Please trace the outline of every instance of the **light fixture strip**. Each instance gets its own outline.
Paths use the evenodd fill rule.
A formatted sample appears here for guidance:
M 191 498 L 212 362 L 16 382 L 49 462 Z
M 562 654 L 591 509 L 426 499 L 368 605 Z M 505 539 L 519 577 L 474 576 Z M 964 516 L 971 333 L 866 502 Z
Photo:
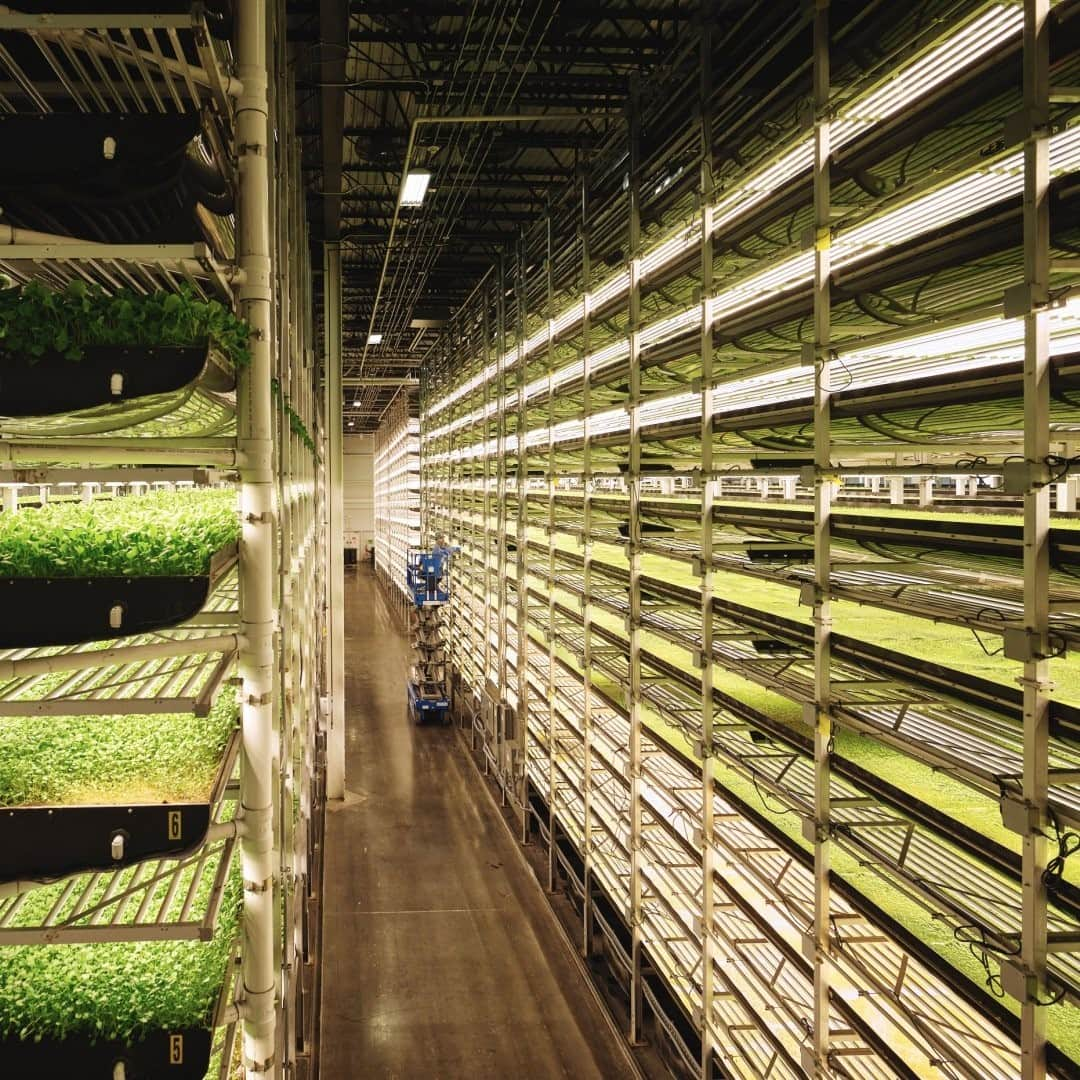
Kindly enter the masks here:
M 848 103 L 840 106 L 831 132 L 835 151 L 948 81 L 964 68 L 1021 32 L 1024 17 L 1018 5 L 995 3 L 949 30 L 948 36 L 916 54 Z M 810 168 L 813 158 L 812 141 L 805 137 L 794 146 L 771 156 L 711 207 L 715 232 L 748 213 L 778 187 Z M 629 273 L 623 269 L 555 318 L 561 332 L 578 323 L 586 306 L 592 311 L 615 299 L 629 288 Z M 655 273 L 698 242 L 697 225 L 680 225 L 675 235 L 662 241 L 642 257 L 642 278 Z M 427 420 L 491 379 L 498 370 L 497 362 L 426 409 Z M 526 355 L 546 339 L 546 329 L 526 341 Z
M 839 350 L 838 355 L 845 371 L 845 390 L 868 389 L 888 383 L 902 383 L 937 375 L 962 373 L 1001 363 L 1019 361 L 1023 355 L 1023 322 L 993 316 L 880 344 Z M 793 366 L 714 385 L 719 393 L 713 415 L 719 416 L 751 406 L 781 405 L 811 395 L 813 375 L 800 365 Z M 680 392 L 646 402 L 641 408 L 641 426 L 694 419 L 700 412 L 700 394 Z M 1050 314 L 1051 356 L 1067 355 L 1080 350 L 1080 297 L 1075 297 Z M 627 429 L 628 421 L 624 408 L 617 407 L 592 415 L 593 434 L 616 434 Z M 552 427 L 553 442 L 565 442 L 581 438 L 584 426 L 578 418 Z M 478 456 L 482 443 L 431 456 L 433 461 L 456 460 Z M 525 432 L 525 448 L 547 441 L 547 426 Z M 507 450 L 517 451 L 517 436 L 508 436 Z

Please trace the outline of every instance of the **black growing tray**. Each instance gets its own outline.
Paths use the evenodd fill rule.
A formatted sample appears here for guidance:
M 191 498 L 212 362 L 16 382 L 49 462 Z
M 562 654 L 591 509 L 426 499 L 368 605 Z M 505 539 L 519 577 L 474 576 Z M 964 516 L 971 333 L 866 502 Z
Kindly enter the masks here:
M 152 858 L 178 857 L 198 848 L 206 836 L 210 821 L 211 807 L 209 803 L 18 807 L 0 809 L 0 881 L 54 879 L 85 871 L 109 871 Z M 111 855 L 111 839 L 118 830 L 125 836 L 124 857 L 115 861 Z
M 209 595 L 211 578 L 206 575 L 189 577 L 11 578 L 0 580 L 0 649 L 71 644 L 136 635 L 176 625 L 194 616 L 202 609 Z M 115 607 L 120 607 L 120 626 L 111 626 L 110 617 Z
M 175 1080 L 203 1080 L 209 1067 L 212 1045 L 212 1032 L 207 1028 L 180 1028 L 172 1031 L 156 1029 L 130 1045 L 117 1041 L 92 1041 L 89 1037 L 72 1036 L 63 1040 L 43 1039 L 38 1042 L 10 1037 L 0 1040 L 0 1060 L 3 1064 L 5 1076 L 42 1077 L 76 1076 L 88 1080 L 113 1080 L 115 1064 L 124 1062 L 126 1080 L 160 1080 L 163 1076 Z
M 214 813 L 223 798 L 235 768 L 240 742 L 239 730 L 234 730 L 218 767 L 213 786 L 205 802 L 22 806 L 0 808 L 0 881 L 56 879 L 88 871 L 111 871 L 152 858 L 177 858 L 195 851 L 204 843 Z M 124 854 L 119 860 L 112 857 L 111 840 L 118 831 L 124 834 Z
M 0 416 L 25 417 L 63 414 L 180 390 L 203 376 L 203 383 L 208 390 L 222 392 L 231 389 L 234 383 L 231 375 L 210 361 L 208 345 L 187 347 L 159 346 L 126 347 L 89 346 L 80 360 L 74 361 L 51 352 L 30 363 L 22 358 L 0 356 Z M 114 387 L 114 376 L 119 376 L 119 385 Z

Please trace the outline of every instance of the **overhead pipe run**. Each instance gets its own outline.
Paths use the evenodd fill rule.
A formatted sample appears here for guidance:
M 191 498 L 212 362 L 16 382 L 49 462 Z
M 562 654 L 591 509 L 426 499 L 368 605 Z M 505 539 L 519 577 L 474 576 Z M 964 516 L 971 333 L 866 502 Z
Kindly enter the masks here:
M 341 381 L 343 387 L 395 387 L 399 386 L 410 387 L 419 387 L 420 379 L 413 377 L 345 377 Z
M 379 303 L 384 286 L 391 252 L 394 242 L 417 132 L 420 126 L 435 124 L 459 125 L 467 124 L 559 122 L 581 122 L 587 114 L 576 112 L 572 113 L 530 114 L 505 114 L 462 116 L 427 116 L 414 118 L 410 126 L 409 136 L 389 234 L 368 325 L 368 340 L 374 332 Z M 365 344 L 360 365 L 362 371 L 367 359 L 369 344 Z

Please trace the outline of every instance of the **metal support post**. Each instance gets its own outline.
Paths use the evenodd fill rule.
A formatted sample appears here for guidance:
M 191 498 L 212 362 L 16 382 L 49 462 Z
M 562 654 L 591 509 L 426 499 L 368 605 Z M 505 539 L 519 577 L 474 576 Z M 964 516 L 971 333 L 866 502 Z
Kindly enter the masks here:
M 499 367 L 499 376 L 495 384 L 497 396 L 497 457 L 496 461 L 497 567 L 498 676 L 496 703 L 506 699 L 509 672 L 508 651 L 508 632 L 510 621 L 507 562 L 509 553 L 507 541 L 509 526 L 507 502 L 507 430 L 505 372 L 505 359 L 507 352 L 506 274 L 505 255 L 500 251 L 497 268 L 496 351 Z M 492 758 L 498 762 L 501 751 L 500 742 L 502 735 L 496 720 Z M 523 842 L 527 837 L 527 822 L 523 822 Z M 485 383 L 485 394 L 490 393 Z
M 715 1073 L 714 1007 L 716 988 L 716 956 L 714 931 L 716 858 L 713 780 L 715 707 L 713 701 L 713 600 L 714 578 L 713 555 L 713 495 L 710 480 L 713 470 L 713 369 L 714 349 L 710 299 L 713 288 L 714 241 L 712 203 L 713 199 L 712 66 L 712 2 L 704 0 L 701 11 L 700 78 L 700 189 L 701 240 L 700 261 L 701 289 L 701 331 L 700 344 L 702 393 L 700 439 L 701 494 L 700 499 L 700 543 L 701 695 L 702 851 L 701 949 L 702 961 L 701 998 L 701 1080 L 713 1080 Z
M 642 987 L 643 945 L 642 816 L 641 775 L 642 771 L 641 626 L 641 460 L 640 427 L 641 389 L 640 350 L 641 301 L 639 252 L 640 244 L 640 85 L 636 75 L 631 78 L 628 108 L 628 249 L 629 291 L 628 297 L 629 395 L 627 406 L 629 417 L 629 459 L 626 477 L 629 491 L 628 557 L 629 561 L 629 670 L 628 705 L 630 729 L 629 765 L 630 773 L 630 888 L 631 955 L 629 1040 L 638 1044 L 642 1036 L 643 991 Z
M 327 685 L 329 700 L 326 756 L 326 790 L 328 799 L 343 799 L 345 792 L 344 614 L 343 490 L 342 373 L 341 244 L 328 242 L 324 246 L 324 360 L 325 414 L 329 438 L 326 453 L 327 485 L 326 553 L 327 557 Z
M 587 170 L 582 170 L 581 184 L 580 233 L 582 263 L 581 286 L 583 309 L 581 332 L 581 355 L 584 363 L 582 404 L 583 422 L 582 494 L 583 502 L 582 546 L 583 566 L 582 630 L 583 636 L 583 711 L 582 716 L 583 748 L 583 870 L 582 955 L 588 957 L 592 954 L 594 923 L 592 900 L 594 867 L 593 744 L 593 693 L 591 687 L 592 655 L 593 503 L 594 481 L 592 469 L 592 372 L 587 360 L 590 349 L 592 321 L 588 298 L 592 285 L 592 272 L 589 215 L 589 187 Z
M 1021 1024 L 1021 1080 L 1044 1080 L 1046 1075 L 1047 983 L 1048 940 L 1046 876 L 1050 822 L 1048 811 L 1048 752 L 1051 687 L 1048 662 L 1049 600 L 1049 540 L 1050 486 L 1032 481 L 1024 495 L 1024 623 L 1030 639 L 1023 667 L 1023 796 L 1030 824 L 1022 838 L 1022 919 L 1019 963 L 1022 971 Z M 1049 0 L 1024 0 L 1023 101 L 1030 126 L 1024 146 L 1024 186 L 1023 215 L 1025 280 L 1032 305 L 1025 319 L 1024 351 L 1024 458 L 1033 467 L 1046 461 L 1049 453 L 1050 379 L 1049 313 L 1045 305 L 1049 290 L 1050 252 L 1049 194 Z
M 549 203 L 545 224 L 546 249 L 545 254 L 545 318 L 547 326 L 546 360 L 548 385 L 548 447 L 546 489 L 547 498 L 548 566 L 548 638 L 547 677 L 548 759 L 549 809 L 548 879 L 547 884 L 549 891 L 554 891 L 557 878 L 557 844 L 559 791 L 557 777 L 559 738 L 555 701 L 556 641 L 554 630 L 556 609 L 554 580 L 556 575 L 555 455 L 553 438 L 555 389 L 553 375 L 556 362 L 552 330 L 554 315 L 554 245 L 552 216 Z
M 814 817 L 807 824 L 814 849 L 814 920 L 812 942 L 814 997 L 812 1061 L 807 1062 L 816 1077 L 829 1076 L 831 959 L 830 923 L 831 909 L 831 794 L 830 761 L 833 744 L 831 705 L 831 520 L 834 485 L 831 475 L 831 374 L 830 205 L 831 197 L 829 90 L 830 68 L 829 0 L 817 0 L 813 25 L 814 145 L 814 364 L 815 376 L 813 422 L 816 472 L 814 498 L 814 548 L 815 586 L 813 612 L 815 658 L 814 700 Z
M 519 780 L 518 794 L 521 803 L 523 843 L 528 839 L 528 772 L 527 768 L 529 699 L 528 672 L 529 650 L 527 556 L 528 534 L 527 501 L 528 475 L 528 458 L 525 443 L 527 412 L 525 389 L 527 382 L 527 357 L 524 345 L 527 335 L 527 305 L 525 237 L 521 235 L 518 242 L 515 277 L 516 309 L 515 331 L 517 403 L 516 445 L 517 449 L 517 471 L 516 486 L 517 508 L 516 537 L 517 623 L 517 685 L 518 689 L 516 739 L 518 758 L 518 777 L 503 776 L 503 791 L 515 779 Z
M 491 525 L 491 457 L 488 445 L 488 409 L 490 402 L 490 382 L 485 380 L 483 386 L 483 407 L 482 414 L 473 425 L 473 439 L 482 442 L 482 544 L 483 636 L 481 654 L 482 660 L 481 687 L 492 678 L 491 616 L 492 612 L 493 570 L 495 571 L 495 589 L 499 576 L 496 568 L 492 567 L 491 556 L 493 537 Z M 487 287 L 482 296 L 481 329 L 482 343 L 480 362 L 485 370 L 491 362 L 495 351 L 492 344 L 491 310 L 492 304 L 491 288 Z

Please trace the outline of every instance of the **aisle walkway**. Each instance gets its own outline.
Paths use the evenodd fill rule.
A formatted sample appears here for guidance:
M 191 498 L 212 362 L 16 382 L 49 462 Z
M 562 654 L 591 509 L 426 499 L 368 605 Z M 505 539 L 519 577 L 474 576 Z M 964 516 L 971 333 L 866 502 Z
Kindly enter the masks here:
M 611 1078 L 629 1076 L 622 1050 L 600 1015 L 545 907 L 546 902 L 450 728 L 411 726 L 405 704 L 407 642 L 370 571 L 363 567 L 346 578 L 347 802 L 332 804 L 327 814 L 321 1061 L 322 1080 L 431 1077 L 437 1080 L 525 1080 Z

